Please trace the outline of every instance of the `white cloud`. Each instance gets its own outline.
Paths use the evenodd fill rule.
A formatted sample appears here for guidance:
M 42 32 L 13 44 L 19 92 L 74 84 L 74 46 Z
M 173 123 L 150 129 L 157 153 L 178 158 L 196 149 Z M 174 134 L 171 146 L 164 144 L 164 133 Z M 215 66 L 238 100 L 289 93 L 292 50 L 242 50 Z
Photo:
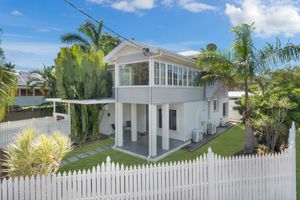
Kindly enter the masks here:
M 15 64 L 16 64 L 17 68 L 22 69 L 38 69 L 43 67 L 43 65 L 53 65 L 58 52 L 59 52 L 61 45 L 59 44 L 54 43 L 34 42 L 26 43 L 20 42 L 7 42 L 3 41 L 3 45 L 2 46 L 4 50 L 5 54 L 7 60 Z
M 112 8 L 114 8 L 118 10 L 120 10 L 124 12 L 135 12 L 139 10 L 149 10 L 155 7 L 155 3 L 154 0 L 122 0 L 115 2 L 111 4 Z
M 107 0 L 86 0 L 86 1 L 91 3 L 100 4 L 108 3 L 111 1 Z
M 88 2 L 101 5 L 108 5 L 115 9 L 120 10 L 124 12 L 133 12 L 135 13 L 142 10 L 150 10 L 156 7 L 156 2 L 161 2 L 157 5 L 167 6 L 165 7 L 171 7 L 175 5 L 181 8 L 190 12 L 200 12 L 210 10 L 216 10 L 217 8 L 211 5 L 202 3 L 198 0 L 164 0 L 160 1 L 154 0 L 85 0 Z
M 225 13 L 229 18 L 231 23 L 235 26 L 241 23 L 250 23 L 255 22 L 256 29 L 255 31 L 258 36 L 267 37 L 275 35 L 284 34 L 288 37 L 300 32 L 300 12 L 299 3 L 296 3 L 296 1 L 286 0 L 240 0 L 235 4 L 226 4 L 226 8 Z
M 180 7 L 188 11 L 192 12 L 196 12 L 211 11 L 217 10 L 217 8 L 211 5 L 206 4 L 193 0 L 179 0 L 178 3 Z
M 22 16 L 23 14 L 23 13 L 17 10 L 13 10 L 11 13 L 11 15 L 18 16 Z

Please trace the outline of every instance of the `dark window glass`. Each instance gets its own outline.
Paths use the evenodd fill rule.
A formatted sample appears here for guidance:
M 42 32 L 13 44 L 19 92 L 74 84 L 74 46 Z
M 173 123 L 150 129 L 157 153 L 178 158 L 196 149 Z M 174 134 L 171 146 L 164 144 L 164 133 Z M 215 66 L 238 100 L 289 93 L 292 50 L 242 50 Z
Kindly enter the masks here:
M 177 114 L 176 110 L 169 110 L 169 129 L 171 130 L 175 130 L 176 132 L 177 128 Z M 162 128 L 162 109 L 159 109 L 159 128 Z

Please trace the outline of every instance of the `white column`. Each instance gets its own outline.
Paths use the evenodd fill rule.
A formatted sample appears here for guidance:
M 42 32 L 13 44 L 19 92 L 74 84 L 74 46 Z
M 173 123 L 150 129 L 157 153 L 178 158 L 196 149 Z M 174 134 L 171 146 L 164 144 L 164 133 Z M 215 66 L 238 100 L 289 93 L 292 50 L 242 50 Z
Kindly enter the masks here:
M 162 149 L 167 150 L 169 150 L 169 104 L 166 104 L 162 105 Z
M 123 104 L 119 102 L 116 102 L 115 105 L 115 145 L 120 147 L 123 146 Z
M 152 157 L 157 155 L 157 105 L 149 104 L 149 155 L 152 156 Z
M 137 142 L 137 104 L 131 104 L 131 141 L 135 142 L 136 140 Z

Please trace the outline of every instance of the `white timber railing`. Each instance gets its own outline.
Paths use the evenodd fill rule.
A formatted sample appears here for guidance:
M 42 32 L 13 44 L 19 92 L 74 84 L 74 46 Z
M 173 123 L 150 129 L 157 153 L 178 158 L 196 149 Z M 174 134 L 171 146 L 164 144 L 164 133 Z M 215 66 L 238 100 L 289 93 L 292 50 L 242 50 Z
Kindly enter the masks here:
M 10 121 L 2 123 L 0 123 L 0 148 L 5 147 L 13 141 L 15 137 L 23 131 L 28 128 L 34 128 L 39 133 L 47 134 L 51 134 L 55 131 L 59 131 L 65 135 L 69 136 L 70 134 L 70 117 L 64 115 L 64 119 L 58 120 L 55 119 L 57 118 L 51 117 L 35 118 L 26 120 L 14 121 Z
M 294 123 L 289 134 L 289 148 L 279 153 L 260 156 L 256 155 L 242 156 L 223 157 L 216 155 L 209 149 L 208 153 L 203 155 L 192 161 L 186 161 L 165 163 L 151 164 L 139 166 L 126 166 L 111 162 L 109 156 L 106 162 L 89 170 L 77 171 L 60 174 L 53 174 L 48 176 L 26 177 L 3 179 L 0 185 L 0 199 L 4 200 L 9 199 L 16 199 L 34 200 L 41 199 L 45 200 L 64 199 L 73 200 L 116 199 L 130 199 L 181 200 L 271 200 L 296 200 L 295 142 L 295 137 L 296 131 Z

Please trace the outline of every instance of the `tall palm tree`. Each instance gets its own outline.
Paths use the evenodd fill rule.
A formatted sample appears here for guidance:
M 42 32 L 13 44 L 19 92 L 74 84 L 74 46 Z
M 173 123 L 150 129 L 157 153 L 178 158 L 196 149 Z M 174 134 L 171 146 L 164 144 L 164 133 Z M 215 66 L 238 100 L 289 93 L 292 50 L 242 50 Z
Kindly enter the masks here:
M 61 40 L 63 43 L 72 44 L 78 44 L 82 49 L 87 51 L 93 49 L 96 53 L 99 49 L 103 51 L 105 55 L 111 51 L 114 48 L 121 42 L 119 38 L 118 37 L 114 37 L 107 33 L 102 34 L 103 25 L 103 21 L 96 25 L 89 21 L 87 21 L 77 29 L 79 33 L 68 33 L 61 36 Z
M 207 50 L 202 50 L 198 60 L 198 66 L 204 70 L 205 74 L 200 81 L 204 84 L 211 84 L 217 82 L 221 83 L 228 87 L 229 87 L 240 81 L 244 82 L 245 102 L 244 118 L 245 120 L 245 147 L 244 149 L 245 153 L 250 153 L 254 151 L 255 143 L 253 132 L 250 122 L 250 117 L 251 111 L 249 99 L 249 83 L 254 82 L 257 74 L 261 73 L 266 69 L 286 62 L 299 60 L 300 56 L 300 45 L 296 45 L 289 43 L 284 46 L 283 47 L 278 39 L 275 44 L 266 43 L 265 47 L 259 50 L 255 48 L 252 38 L 252 34 L 254 30 L 254 24 L 242 24 L 231 29 L 235 36 L 230 52 L 222 52 Z

